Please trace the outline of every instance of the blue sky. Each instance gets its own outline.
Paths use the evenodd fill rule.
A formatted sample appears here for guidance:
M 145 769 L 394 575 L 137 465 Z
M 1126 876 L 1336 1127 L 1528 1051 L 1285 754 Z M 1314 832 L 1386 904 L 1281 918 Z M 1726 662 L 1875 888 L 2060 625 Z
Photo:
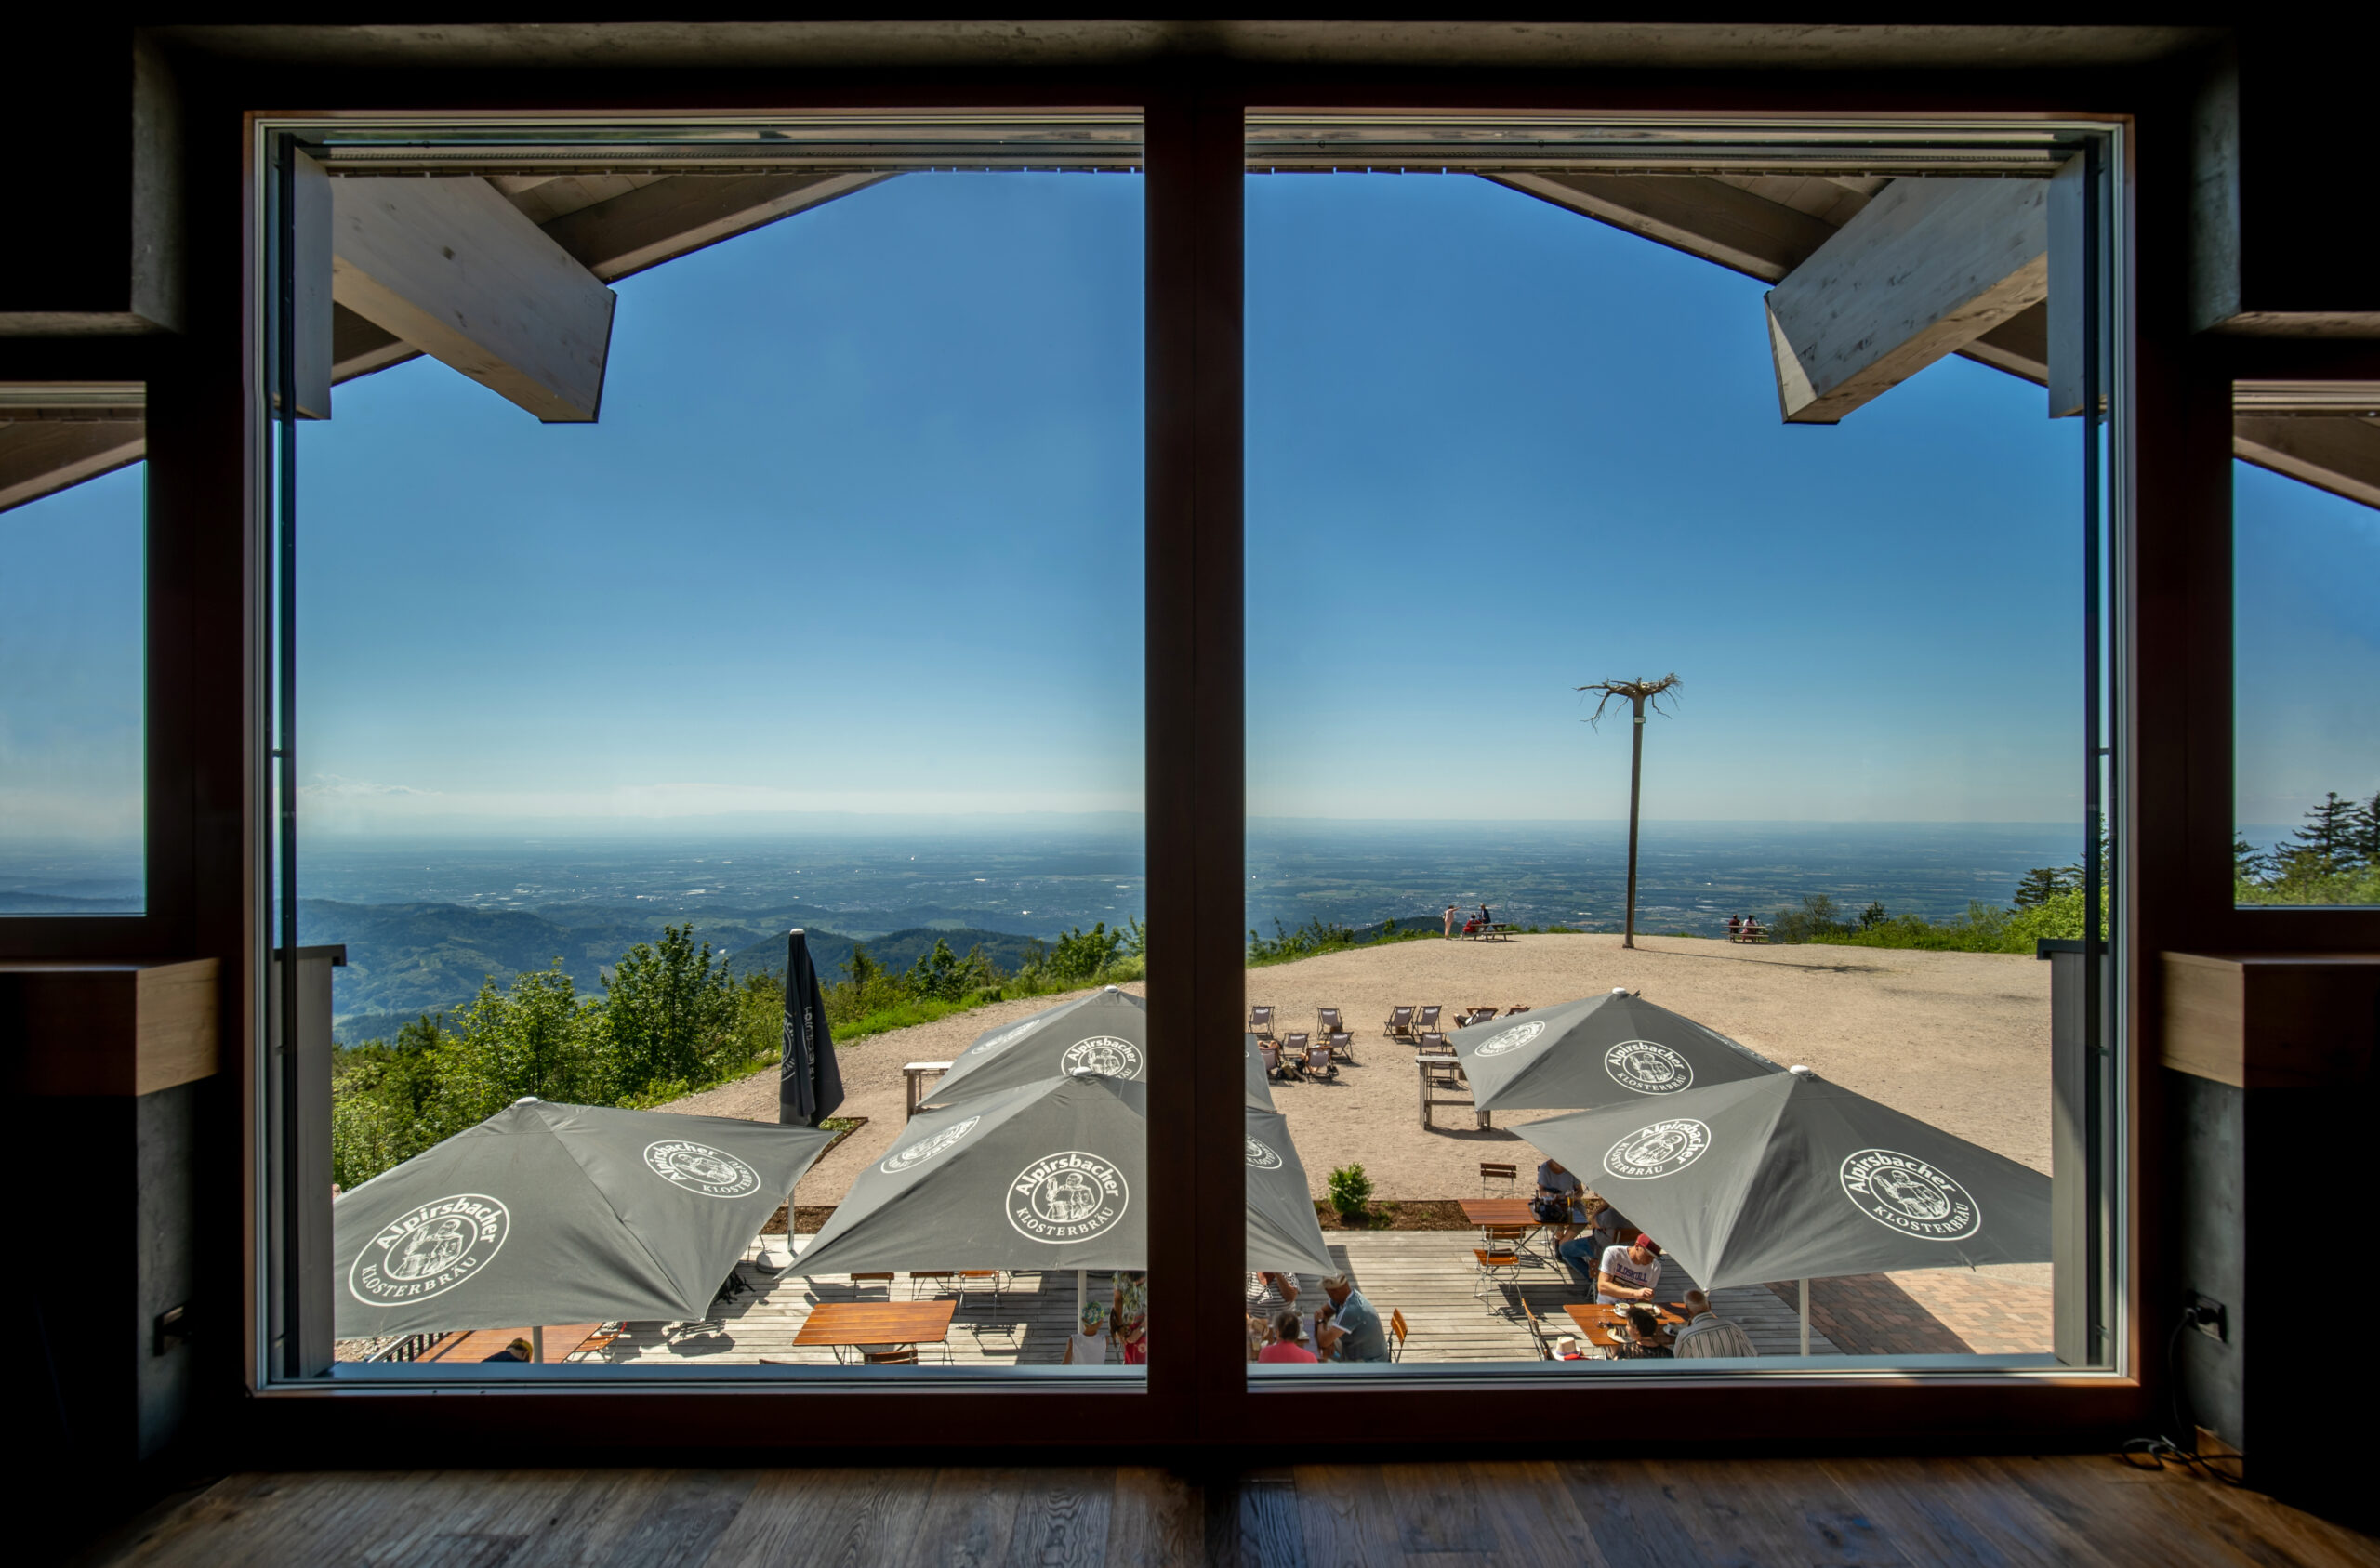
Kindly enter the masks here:
M 302 766 L 315 830 L 692 823 L 794 811 L 983 812 L 1136 810 L 1141 796 L 1141 187 L 1130 176 L 907 176 L 623 282 L 601 423 L 549 427 L 427 359 L 337 389 L 335 419 L 303 432 Z M 1756 283 L 1468 177 L 1266 176 L 1249 181 L 1250 810 L 1290 817 L 1594 819 L 1625 810 L 1627 724 L 1590 729 L 1573 686 L 1605 677 L 1678 672 L 1684 699 L 1648 736 L 1647 814 L 1669 819 L 2050 821 L 2076 815 L 2078 424 L 2046 420 L 2037 388 L 1957 359 L 1936 365 L 1831 428 L 1779 421 Z M 137 813 L 138 632 L 119 596 L 138 554 L 137 471 L 0 515 L 0 755 L 20 823 Z M 2342 547 L 2377 555 L 2372 513 L 2242 469 L 2242 673 L 2289 671 L 2290 697 L 2242 720 L 2244 821 L 2326 787 L 2373 789 L 2374 581 L 2324 569 Z

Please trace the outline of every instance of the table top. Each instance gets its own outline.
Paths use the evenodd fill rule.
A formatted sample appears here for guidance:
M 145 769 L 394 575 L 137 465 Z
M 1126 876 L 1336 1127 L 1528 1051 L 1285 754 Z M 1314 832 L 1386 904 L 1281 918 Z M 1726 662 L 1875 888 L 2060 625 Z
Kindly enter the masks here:
M 823 1303 L 813 1308 L 796 1337 L 795 1345 L 845 1346 L 940 1342 L 945 1339 L 958 1302 L 953 1298 L 931 1301 L 898 1303 Z
M 1482 1226 L 1537 1226 L 1542 1223 L 1530 1212 L 1527 1200 L 1518 1198 L 1501 1199 L 1458 1200 L 1467 1222 Z
M 1564 1310 L 1583 1337 L 1597 1344 L 1609 1345 L 1620 1343 L 1614 1314 L 1620 1310 L 1615 1306 L 1594 1302 L 1565 1304 Z M 1675 1330 L 1687 1321 L 1681 1303 L 1646 1303 L 1657 1308 L 1664 1325 Z

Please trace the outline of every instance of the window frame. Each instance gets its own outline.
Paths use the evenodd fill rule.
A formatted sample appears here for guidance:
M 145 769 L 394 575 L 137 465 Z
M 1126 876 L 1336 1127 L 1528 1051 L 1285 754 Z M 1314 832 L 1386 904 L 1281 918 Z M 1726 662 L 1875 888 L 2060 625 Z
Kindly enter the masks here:
M 721 110 L 785 113 L 1142 104 L 1146 125 L 1148 903 L 1170 982 L 1151 998 L 1155 1039 L 1238 1034 L 1245 743 L 1239 234 L 1246 106 L 1272 112 L 1842 114 L 2106 119 L 2135 127 L 2117 178 L 2119 212 L 2135 213 L 2143 124 L 2182 146 L 2181 110 L 2148 78 L 2122 71 L 2056 76 L 1420 72 L 1271 72 L 1198 62 L 1108 72 L 588 72 L 566 81 L 534 73 L 227 68 L 192 95 L 191 188 L 218 204 L 192 202 L 193 294 L 244 301 L 236 324 L 195 331 L 153 389 L 152 509 L 181 529 L 205 651 L 186 666 L 188 689 L 242 715 L 235 735 L 152 744 L 152 780 L 204 796 L 236 763 L 236 826 L 195 810 L 178 910 L 142 917 L 234 956 L 225 1038 L 239 1042 L 240 1161 L 234 1179 L 244 1219 L 246 1327 L 234 1350 L 251 1453 L 400 1456 L 537 1452 L 967 1451 L 994 1399 L 1004 1441 L 1045 1454 L 1224 1446 L 1287 1412 L 1253 1401 L 1291 1396 L 1347 1450 L 1514 1445 L 1497 1431 L 1560 1431 L 1588 1385 L 1532 1386 L 1510 1374 L 1410 1383 L 1336 1376 L 1286 1395 L 1248 1379 L 1239 1322 L 1239 1064 L 1229 1053 L 1153 1052 L 1151 1177 L 1188 1194 L 1189 1223 L 1152 1231 L 1151 1287 L 1189 1317 L 1128 1415 L 1115 1393 L 1019 1378 L 998 1389 L 762 1383 L 625 1389 L 570 1378 L 453 1393 L 275 1384 L 262 1374 L 261 1075 L 269 909 L 270 433 L 261 393 L 264 232 L 259 104 L 334 104 L 359 115 L 555 109 L 620 117 Z M 1913 1377 L 1897 1371 L 1665 1380 L 1646 1436 L 1682 1443 L 1799 1444 L 1819 1430 L 1858 1443 L 1904 1435 L 2086 1443 L 2152 1408 L 2137 1292 L 2119 1302 L 2117 1372 Z M 2113 517 L 2116 668 L 2146 670 L 2190 630 L 2167 612 L 2135 620 L 2144 570 L 2133 551 L 2145 502 L 2228 520 L 2228 504 L 2181 496 L 2194 475 L 2175 437 L 2206 404 L 2204 376 L 2156 389 L 2146 373 L 2109 436 L 2116 462 L 2141 477 Z M 2159 1147 L 2149 1069 L 2156 998 L 2144 955 L 2175 942 L 2146 920 L 2116 956 L 2126 1004 L 2118 1094 L 2135 1108 L 2119 1181 L 2134 1221 Z M 2204 765 L 2189 742 L 2152 731 L 2173 694 L 2117 710 L 2137 764 L 2121 784 L 2129 806 L 2158 762 Z M 2119 908 L 2142 909 L 2161 888 L 2141 850 L 2120 856 Z M 2124 1278 L 2153 1279 L 2157 1233 L 2127 1221 L 2117 1242 Z M 2177 160 L 2153 166 L 2162 231 L 2182 225 Z M 788 1429 L 787 1400 L 834 1402 L 815 1435 Z M 2157 566 L 2203 581 L 2202 539 Z M 2135 820 L 2170 845 L 2162 797 Z M 2169 334 L 2142 362 L 2188 356 Z M 2075 101 L 2130 106 L 2097 117 L 2073 113 Z M 233 875 L 208 887 L 194 867 Z

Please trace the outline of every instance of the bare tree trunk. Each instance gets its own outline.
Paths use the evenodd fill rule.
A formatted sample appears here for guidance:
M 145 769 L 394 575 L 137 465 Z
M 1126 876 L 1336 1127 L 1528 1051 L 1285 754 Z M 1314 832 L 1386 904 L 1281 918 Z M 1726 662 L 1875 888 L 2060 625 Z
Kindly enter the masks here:
M 1635 698 L 1633 731 L 1630 814 L 1629 818 L 1626 902 L 1623 947 L 1633 949 L 1634 913 L 1637 895 L 1639 805 L 1641 797 L 1641 760 L 1645 725 L 1644 698 Z

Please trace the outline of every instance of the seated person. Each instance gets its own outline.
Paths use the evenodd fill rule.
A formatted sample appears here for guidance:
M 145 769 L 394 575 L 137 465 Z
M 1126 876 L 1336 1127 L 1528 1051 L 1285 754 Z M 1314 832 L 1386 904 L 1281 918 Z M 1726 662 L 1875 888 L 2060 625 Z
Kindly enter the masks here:
M 1620 1243 L 1622 1232 L 1633 1228 L 1620 1213 L 1593 1192 L 1585 1195 L 1592 1216 L 1592 1232 L 1596 1242 L 1595 1256 L 1599 1257 L 1604 1249 Z
M 1270 1341 L 1263 1345 L 1257 1358 L 1263 1364 L 1312 1364 L 1316 1362 L 1317 1356 L 1303 1345 L 1303 1331 L 1299 1315 L 1293 1311 L 1284 1311 L 1276 1316 L 1271 1325 Z
M 502 1350 L 483 1358 L 483 1363 L 527 1363 L 532 1361 L 534 1353 L 531 1342 L 527 1337 L 515 1337 Z
M 1596 1285 L 1598 1302 L 1606 1304 L 1646 1303 L 1654 1300 L 1661 1272 L 1661 1248 L 1650 1238 L 1640 1234 L 1632 1245 L 1609 1246 L 1600 1258 Z
M 1569 1272 L 1580 1289 L 1593 1293 L 1598 1287 L 1597 1264 L 1606 1245 L 1592 1232 L 1580 1232 L 1558 1244 L 1555 1249 L 1556 1259 Z
M 1677 1358 L 1752 1357 L 1758 1354 L 1744 1328 L 1714 1315 L 1706 1292 L 1697 1288 L 1686 1292 L 1682 1299 L 1690 1321 L 1673 1334 L 1674 1354 Z
M 1280 1310 L 1296 1308 L 1300 1292 L 1297 1277 L 1292 1273 L 1260 1272 L 1250 1275 L 1246 1296 L 1248 1311 L 1267 1320 Z
M 1376 1310 L 1344 1273 L 1327 1276 L 1321 1284 L 1331 1303 L 1331 1324 L 1326 1329 L 1317 1312 L 1316 1338 L 1328 1359 L 1339 1362 L 1388 1362 L 1391 1358 L 1385 1329 Z
M 1531 1213 L 1540 1221 L 1554 1228 L 1556 1244 L 1569 1240 L 1588 1217 L 1582 1204 L 1584 1191 L 1578 1178 L 1556 1160 L 1547 1159 L 1537 1169 L 1537 1197 L 1531 1204 Z
M 1630 1305 L 1623 1310 L 1623 1321 L 1618 1331 L 1619 1344 L 1616 1348 L 1620 1359 L 1669 1359 L 1674 1354 L 1672 1336 L 1656 1311 L 1647 1306 Z
M 1732 914 L 1728 918 L 1726 925 L 1727 935 L 1731 942 L 1739 940 L 1742 932 L 1742 917 Z

